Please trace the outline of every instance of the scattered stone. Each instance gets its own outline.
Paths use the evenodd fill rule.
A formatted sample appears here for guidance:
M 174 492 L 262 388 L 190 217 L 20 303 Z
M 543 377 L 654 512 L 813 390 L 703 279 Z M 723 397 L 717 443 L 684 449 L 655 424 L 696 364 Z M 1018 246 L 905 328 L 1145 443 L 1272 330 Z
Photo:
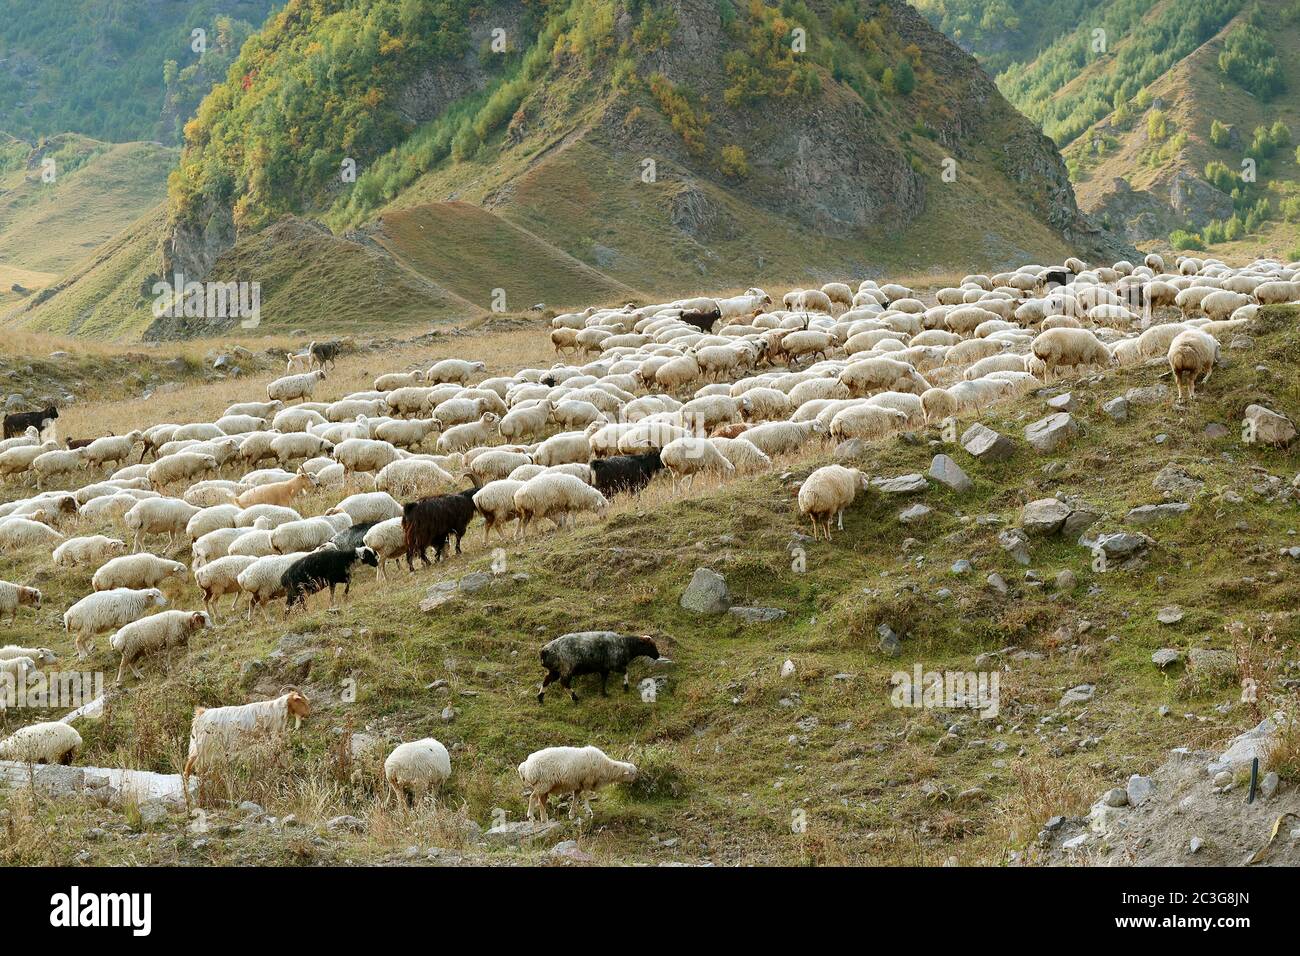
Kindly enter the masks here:
M 1234 780 L 1234 776 L 1231 771 L 1223 770 L 1215 774 L 1213 780 L 1213 784 L 1216 789 L 1226 791 L 1232 787 Z
M 965 451 L 982 462 L 997 462 L 1006 460 L 1014 454 L 1015 444 L 1011 439 L 978 422 L 968 428 L 961 436 L 960 443 Z
M 1204 482 L 1194 477 L 1181 467 L 1171 463 L 1162 468 L 1153 481 L 1153 487 L 1164 494 L 1167 499 L 1186 499 L 1192 497 L 1202 489 Z
M 365 832 L 366 828 L 365 822 L 359 818 L 349 815 L 342 815 L 330 819 L 326 824 L 327 829 L 334 832 L 344 831 L 360 833 Z
M 1145 801 L 1151 797 L 1155 790 L 1155 784 L 1151 777 L 1134 774 L 1129 779 L 1126 786 L 1127 795 L 1129 804 L 1135 807 L 1141 806 Z
M 1264 799 L 1271 799 L 1277 792 L 1280 787 L 1280 777 L 1278 773 L 1270 770 L 1263 778 L 1260 784 L 1260 792 Z
M 1028 534 L 1050 535 L 1060 531 L 1071 512 L 1070 506 L 1055 498 L 1045 498 L 1032 501 L 1025 505 L 1022 512 L 1021 525 Z
M 1161 382 L 1148 386 L 1131 388 L 1125 393 L 1124 397 L 1130 405 L 1147 406 L 1156 406 L 1168 404 L 1169 388 Z
M 1095 542 L 1088 543 L 1089 548 L 1100 548 L 1108 559 L 1124 560 L 1138 556 L 1153 544 L 1153 540 L 1144 534 L 1125 532 L 1117 532 L 1109 534 L 1100 535 Z
M 872 478 L 872 485 L 883 494 L 906 494 L 915 493 L 927 490 L 929 486 L 927 479 L 919 473 L 912 473 L 890 478 Z
M 972 562 L 966 559 L 959 559 L 951 565 L 950 570 L 951 574 L 960 576 L 968 573 L 973 570 Z
M 468 594 L 475 594 L 486 589 L 494 583 L 493 575 L 485 571 L 474 571 L 462 577 L 459 582 L 459 591 Z
M 728 587 L 723 576 L 707 568 L 699 567 L 695 572 L 688 586 L 680 598 L 680 607 L 701 614 L 723 614 L 732 606 Z
M 1030 562 L 1030 557 L 1027 538 L 1024 532 L 1018 529 L 1006 529 L 1000 532 L 998 536 L 999 545 L 1019 564 L 1027 566 Z
M 1086 506 L 1079 506 L 1074 508 L 1064 522 L 1061 532 L 1064 536 L 1073 539 L 1081 535 L 1102 517 L 1101 513 Z
M 973 482 L 957 464 L 952 458 L 945 454 L 939 454 L 934 457 L 928 473 L 930 478 L 958 492 L 965 492 L 973 488 Z
M 501 824 L 486 831 L 483 836 L 488 843 L 500 846 L 512 846 L 516 847 L 541 842 L 562 828 L 563 824 L 558 821 L 516 821 Z
M 1204 436 L 1209 439 L 1216 440 L 1227 437 L 1231 432 L 1229 428 L 1221 423 L 1213 422 L 1206 425 L 1204 432 Z
M 1026 427 L 1024 434 L 1028 443 L 1041 454 L 1053 453 L 1065 444 L 1079 432 L 1079 427 L 1069 413 L 1061 412 L 1046 417 Z
M 788 615 L 784 609 L 756 606 L 733 606 L 728 608 L 728 612 L 748 624 L 761 623 L 767 623 L 783 619 Z
M 1071 688 L 1066 691 L 1058 703 L 1058 709 L 1063 709 L 1069 706 L 1088 702 L 1093 698 L 1095 691 L 1095 685 L 1083 684 Z
M 554 845 L 549 852 L 551 856 L 576 862 L 589 863 L 595 859 L 589 854 L 579 849 L 577 842 L 572 840 L 565 840 Z
M 1231 651 L 1205 648 L 1191 648 L 1186 655 L 1189 667 L 1192 671 L 1209 674 L 1227 674 L 1236 671 L 1236 657 Z
M 1057 591 L 1066 592 L 1072 591 L 1077 585 L 1077 577 L 1072 570 L 1064 569 L 1056 574 L 1054 585 Z
M 1244 435 L 1250 435 L 1252 441 L 1271 445 L 1286 445 L 1296 436 L 1296 427 L 1287 417 L 1258 404 L 1253 404 L 1246 407 L 1243 418 L 1247 425 L 1243 431 Z
M 457 583 L 453 581 L 441 581 L 429 588 L 419 606 L 422 612 L 429 613 L 441 607 L 454 599 L 457 591 Z
M 1192 855 L 1198 853 L 1205 843 L 1198 837 L 1192 837 L 1189 844 L 1189 851 Z
M 1047 405 L 1055 411 L 1062 412 L 1072 412 L 1077 408 L 1078 404 L 1077 400 L 1072 392 L 1066 392 L 1051 398 L 1047 401 Z
M 1190 504 L 1178 502 L 1171 502 L 1162 504 L 1137 506 L 1129 511 L 1124 520 L 1128 523 L 1142 526 L 1155 523 L 1159 521 L 1182 516 L 1190 510 Z
M 143 827 L 156 826 L 166 821 L 169 816 L 169 811 L 162 801 L 156 800 L 150 800 L 139 805 L 140 822 Z
M 1123 397 L 1115 397 L 1102 405 L 1102 411 L 1115 422 L 1120 423 L 1127 422 L 1129 415 L 1129 403 L 1127 399 Z
M 1182 620 L 1185 615 L 1183 610 L 1178 605 L 1171 605 L 1161 608 L 1157 613 L 1157 619 L 1160 623 L 1168 625 L 1175 624 Z
M 916 503 L 899 513 L 898 520 L 904 524 L 915 524 L 923 521 L 933 512 L 932 508 L 924 504 Z
M 1104 793 L 1103 800 L 1106 805 L 1112 807 L 1123 807 L 1128 805 L 1128 795 L 1125 789 L 1121 788 L 1113 788 Z
M 880 639 L 877 648 L 888 657 L 897 657 L 901 650 L 901 640 L 888 624 L 882 623 L 877 629 Z
M 1005 595 L 1009 593 L 1009 587 L 1003 577 L 999 574 L 995 572 L 987 576 L 986 581 L 989 586 L 995 591 L 1001 595 Z
M 1173 648 L 1161 648 L 1152 654 L 1151 660 L 1158 668 L 1163 669 L 1181 662 L 1183 656 L 1180 651 Z
M 782 678 L 788 678 L 794 676 L 796 669 L 794 662 L 788 659 L 782 665 L 780 672 Z

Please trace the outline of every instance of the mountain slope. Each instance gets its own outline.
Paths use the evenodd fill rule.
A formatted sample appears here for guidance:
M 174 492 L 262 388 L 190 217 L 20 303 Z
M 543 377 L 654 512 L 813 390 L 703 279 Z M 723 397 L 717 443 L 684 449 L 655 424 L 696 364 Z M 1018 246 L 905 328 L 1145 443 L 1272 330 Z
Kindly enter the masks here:
M 1007 104 L 975 63 L 900 2 L 749 4 L 741 11 L 728 0 L 613 0 L 540 6 L 517 2 L 471 4 L 464 0 L 378 0 L 366 5 L 291 2 L 245 45 L 226 82 L 216 87 L 187 128 L 187 146 L 169 185 L 170 205 L 156 275 L 255 282 L 272 266 L 273 245 L 257 237 L 284 216 L 320 218 L 348 243 L 353 231 L 426 281 L 486 309 L 501 288 L 511 309 L 540 300 L 554 306 L 861 275 L 986 268 L 1067 254 L 1116 255 L 1127 251 L 1079 214 L 1061 157 L 1047 140 Z M 68 287 L 21 318 L 35 327 L 68 327 Z M 291 327 L 320 322 L 328 307 L 275 318 Z M 338 291 L 322 283 L 296 301 L 326 305 Z M 240 252 L 250 242 L 262 243 L 259 257 Z M 352 305 L 367 312 L 362 287 Z M 137 315 L 149 303 L 135 290 Z

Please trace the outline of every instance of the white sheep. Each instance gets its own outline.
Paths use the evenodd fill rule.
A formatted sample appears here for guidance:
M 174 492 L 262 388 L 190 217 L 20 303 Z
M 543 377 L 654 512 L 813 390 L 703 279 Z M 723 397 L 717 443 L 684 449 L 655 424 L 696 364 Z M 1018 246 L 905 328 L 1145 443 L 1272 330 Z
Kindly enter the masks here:
M 123 520 L 127 528 L 134 532 L 132 551 L 139 551 L 144 538 L 149 535 L 168 534 L 168 548 L 176 547 L 179 536 L 185 534 L 188 523 L 201 509 L 180 499 L 172 498 L 152 498 L 139 501 L 125 513 Z
M 525 481 L 506 478 L 488 482 L 474 494 L 473 501 L 476 509 L 484 519 L 484 542 L 485 548 L 490 542 L 490 534 L 495 529 L 501 539 L 505 538 L 504 526 L 519 517 L 519 512 L 515 502 L 515 493 L 524 485 Z
M 161 490 L 173 483 L 181 481 L 190 481 L 200 476 L 216 472 L 219 467 L 218 460 L 214 455 L 188 451 L 180 451 L 158 459 L 146 472 L 150 485 L 157 490 Z
M 241 489 L 236 481 L 220 479 L 211 479 L 197 482 L 189 487 L 182 495 L 182 499 L 192 505 L 205 509 L 225 504 L 233 504 L 237 495 Z
M 37 589 L 0 580 L 0 619 L 7 614 L 9 618 L 8 622 L 11 626 L 16 621 L 17 611 L 20 606 L 27 606 L 40 609 L 43 594 Z
M 92 466 L 103 466 L 111 462 L 118 466 L 132 457 L 135 446 L 143 441 L 143 432 L 134 430 L 126 435 L 101 437 L 91 442 L 84 450 L 85 461 Z
M 42 522 L 23 517 L 10 517 L 0 520 L 0 549 L 15 551 L 33 548 L 52 549 L 65 540 L 64 536 Z
M 854 502 L 859 491 L 868 489 L 869 478 L 860 470 L 837 465 L 828 465 L 813 471 L 800 486 L 797 498 L 800 512 L 811 519 L 815 540 L 819 535 L 818 518 L 824 522 L 826 539 L 831 541 L 830 524 L 832 517 L 836 520 L 838 529 L 843 530 L 843 511 Z
M 405 802 L 408 798 L 413 802 L 422 794 L 439 788 L 450 777 L 451 767 L 448 751 L 442 743 L 432 738 L 426 738 L 421 740 L 399 744 L 384 761 L 384 776 L 395 796 Z
M 224 528 L 233 528 L 242 509 L 235 504 L 225 503 L 204 508 L 193 515 L 187 522 L 185 529 L 186 534 L 192 542 L 212 531 Z
M 496 434 L 500 416 L 495 412 L 487 411 L 476 421 L 459 424 L 446 428 L 439 437 L 436 443 L 436 449 L 441 453 L 461 451 L 474 446 L 488 443 Z
M 348 514 L 353 525 L 379 522 L 403 515 L 402 505 L 388 493 L 380 491 L 352 495 L 344 499 L 327 511 L 325 515 Z
M 527 481 L 515 492 L 515 504 L 519 517 L 518 537 L 522 540 L 526 535 L 528 526 L 535 520 L 545 517 L 551 518 L 557 528 L 565 526 L 569 517 L 576 512 L 593 511 L 603 518 L 609 504 L 602 494 L 578 478 L 571 475 L 553 472 L 546 472 Z
M 191 725 L 188 755 L 182 773 L 185 793 L 189 791 L 188 778 L 194 774 L 204 775 L 240 757 L 241 753 L 257 745 L 281 746 L 289 731 L 289 718 L 294 717 L 295 726 L 310 714 L 310 702 L 300 691 L 292 690 L 272 700 L 213 708 L 196 707 Z
M 486 364 L 480 361 L 468 361 L 457 359 L 445 359 L 435 363 L 425 372 L 424 380 L 430 384 L 449 383 L 467 383 L 474 374 L 486 371 Z
M 335 460 L 344 465 L 345 471 L 349 474 L 356 472 L 378 472 L 388 465 L 403 458 L 404 453 L 389 442 L 365 438 L 349 438 L 336 445 L 332 453 Z
M 578 747 L 547 747 L 532 753 L 518 767 L 519 777 L 529 792 L 527 811 L 528 819 L 532 820 L 537 809 L 543 822 L 548 820 L 548 797 L 571 794 L 570 817 L 576 818 L 580 799 L 588 814 L 592 814 L 588 795 L 604 786 L 619 782 L 630 783 L 635 781 L 638 771 L 633 763 L 612 760 L 596 746 Z
M 255 608 L 262 608 L 265 615 L 269 616 L 266 607 L 271 601 L 283 595 L 285 590 L 281 580 L 284 573 L 295 562 L 306 556 L 310 552 L 294 552 L 284 555 L 267 555 L 259 557 L 236 576 L 240 589 L 249 596 L 248 619 L 251 620 Z
M 689 436 L 675 439 L 663 447 L 660 457 L 663 465 L 670 471 L 673 479 L 673 490 L 676 495 L 679 481 L 683 481 L 690 486 L 696 473 L 712 471 L 730 475 L 735 473 L 735 466 L 708 438 Z
M 84 449 L 54 450 L 45 452 L 37 456 L 32 462 L 30 468 L 36 479 L 36 488 L 41 488 L 44 481 L 80 470 L 85 467 Z
M 270 533 L 269 542 L 273 551 L 280 554 L 311 551 L 331 540 L 338 530 L 331 521 L 324 517 L 316 517 L 287 522 L 276 527 Z
M 326 373 L 322 370 L 318 369 L 311 372 L 281 377 L 267 384 L 267 394 L 269 399 L 286 402 L 310 398 L 316 387 L 324 378 Z
M 136 590 L 158 586 L 170 578 L 183 576 L 187 569 L 183 563 L 162 558 L 149 553 L 138 553 L 112 558 L 97 569 L 92 578 L 92 586 L 95 592 L 123 588 Z
M 855 438 L 869 440 L 879 439 L 906 429 L 908 425 L 908 415 L 901 410 L 881 405 L 873 405 L 865 401 L 841 409 L 834 414 L 829 423 L 829 433 L 833 440 L 840 442 Z M 922 404 L 921 398 L 917 398 L 918 407 Z M 918 413 L 923 419 L 924 413 L 918 409 Z
M 137 659 L 146 654 L 186 644 L 194 631 L 208 627 L 211 623 L 207 613 L 171 610 L 161 612 L 123 626 L 110 638 L 110 646 L 122 654 L 116 682 L 121 685 L 125 669 L 129 667 L 136 678 L 144 678 L 136 663 Z
M 71 764 L 73 756 L 82 745 L 82 738 L 72 725 L 58 721 L 36 723 L 20 729 L 0 742 L 0 759 L 4 759 L 36 764 Z
M 1187 329 L 1179 333 L 1171 342 L 1168 351 L 1168 361 L 1176 383 L 1176 401 L 1181 402 L 1184 385 L 1188 386 L 1188 400 L 1195 398 L 1195 389 L 1198 379 L 1203 384 L 1209 380 L 1212 371 L 1219 358 L 1220 348 L 1218 341 L 1212 336 L 1199 329 Z
M 376 580 L 386 579 L 386 566 L 389 561 L 397 562 L 400 568 L 400 558 L 406 554 L 405 533 L 400 516 L 375 523 L 364 534 L 362 544 L 375 552 L 378 560 L 376 567 Z
M 97 567 L 109 559 L 126 553 L 127 547 L 124 541 L 101 535 L 68 538 L 54 550 L 52 557 L 55 566 L 62 568 L 72 568 L 82 566 L 92 566 Z
M 1070 328 L 1052 328 L 1037 335 L 1031 344 L 1031 353 L 1043 366 L 1045 382 L 1055 368 L 1065 366 L 1105 366 L 1116 363 L 1110 351 L 1090 330 Z
M 824 435 L 827 428 L 817 421 L 799 422 L 778 421 L 759 424 L 743 432 L 744 438 L 765 454 L 770 457 L 795 451 L 807 443 Z
M 13 645 L 0 646 L 0 660 L 4 660 L 22 657 L 30 658 L 39 665 L 47 665 L 57 663 L 58 655 L 51 649 L 42 647 L 36 648 Z
M 93 637 L 97 634 L 115 630 L 142 617 L 154 606 L 166 606 L 167 600 L 162 591 L 156 588 L 142 590 L 120 589 L 94 592 L 73 604 L 63 615 L 64 631 L 75 636 L 75 646 L 79 657 L 83 659 L 89 655 Z

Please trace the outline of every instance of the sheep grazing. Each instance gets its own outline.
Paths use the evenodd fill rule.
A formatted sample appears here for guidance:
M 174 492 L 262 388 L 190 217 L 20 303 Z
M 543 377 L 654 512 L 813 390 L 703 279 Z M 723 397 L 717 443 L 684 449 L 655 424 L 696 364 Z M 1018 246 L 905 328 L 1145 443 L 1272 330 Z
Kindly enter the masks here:
M 187 569 L 183 563 L 166 559 L 147 553 L 139 553 L 112 558 L 98 569 L 92 577 L 92 586 L 95 591 L 104 591 L 118 588 L 137 589 L 156 587 L 170 578 L 183 576 Z
M 194 576 L 197 586 L 203 591 L 205 607 L 212 619 L 216 619 L 216 609 L 220 598 L 228 593 L 234 595 L 232 610 L 236 609 L 242 592 L 237 577 L 259 558 L 249 555 L 231 555 L 216 558 L 194 569 Z
M 1177 391 L 1175 400 L 1180 403 L 1183 399 L 1183 387 L 1187 387 L 1189 400 L 1195 397 L 1195 389 L 1198 379 L 1203 384 L 1208 381 L 1211 373 L 1219 357 L 1220 345 L 1214 337 L 1198 329 L 1188 329 L 1181 332 L 1171 341 L 1168 352 L 1168 361 L 1175 379 Z
M 211 624 L 207 613 L 169 610 L 132 622 L 119 629 L 110 640 L 110 646 L 122 654 L 116 683 L 122 684 L 125 669 L 129 667 L 136 678 L 143 678 L 143 674 L 136 664 L 137 659 L 146 654 L 186 644 L 194 631 L 206 628 Z
M 593 511 L 603 518 L 608 508 L 608 501 L 600 492 L 575 476 L 554 472 L 547 472 L 528 480 L 515 492 L 515 504 L 520 516 L 519 537 L 524 538 L 531 523 L 540 518 L 550 518 L 557 528 L 564 527 L 572 514 L 583 511 Z
M 384 777 L 396 797 L 403 802 L 409 801 L 413 803 L 422 794 L 439 789 L 450 776 L 451 766 L 448 751 L 442 743 L 432 738 L 399 744 L 384 761 Z
M 189 792 L 188 780 L 193 773 L 202 776 L 239 758 L 243 752 L 260 743 L 276 746 L 282 744 L 288 733 L 290 715 L 295 719 L 295 727 L 310 714 L 310 702 L 304 695 L 294 689 L 272 700 L 213 708 L 196 707 L 191 725 L 188 755 L 182 772 L 185 794 Z
M 188 523 L 201 509 L 180 499 L 170 498 L 148 498 L 138 502 L 126 512 L 123 519 L 126 527 L 134 532 L 132 551 L 139 551 L 144 538 L 149 535 L 168 534 L 168 548 L 176 547 L 179 537 L 185 534 Z
M 490 534 L 495 529 L 501 539 L 505 538 L 504 526 L 519 517 L 514 502 L 514 494 L 523 484 L 522 480 L 498 479 L 488 483 L 476 491 L 473 497 L 474 507 L 484 519 L 484 547 L 490 543 Z
M 268 504 L 288 507 L 294 498 L 308 493 L 316 488 L 319 483 L 314 475 L 300 470 L 294 477 L 286 481 L 262 484 L 249 489 L 237 496 L 235 503 L 239 508 L 244 509 L 261 504 Z
M 42 593 L 37 589 L 0 580 L 0 619 L 8 614 L 8 624 L 13 625 L 16 620 L 18 608 L 25 606 L 40 609 L 42 600 Z
M 88 656 L 92 645 L 91 639 L 97 634 L 116 630 L 142 617 L 154 606 L 167 606 L 167 599 L 160 589 L 154 588 L 138 590 L 119 588 L 90 594 L 73 604 L 63 616 L 64 631 L 75 636 L 75 646 L 79 657 L 83 659 Z
M 1044 372 L 1043 380 L 1047 381 L 1052 371 L 1058 367 L 1105 366 L 1117 363 L 1109 350 L 1090 330 L 1058 327 L 1040 333 L 1031 343 L 1031 353 L 1042 364 Z
M 295 563 L 307 554 L 302 552 L 295 552 L 287 555 L 266 555 L 258 557 L 255 561 L 237 575 L 236 579 L 242 592 L 249 596 L 248 619 L 251 620 L 255 608 L 262 608 L 264 615 L 269 617 L 269 612 L 265 609 L 270 602 L 284 593 L 283 577 L 285 572 Z
M 59 764 L 70 765 L 76 752 L 82 745 L 82 739 L 78 732 L 69 724 L 57 721 L 34 724 L 20 729 L 0 742 L 0 758 L 34 764 Z
M 729 475 L 735 472 L 734 466 L 707 438 L 688 436 L 673 440 L 664 447 L 661 454 L 662 462 L 672 475 L 674 495 L 677 491 L 679 483 L 683 482 L 689 487 L 697 473 L 713 471 Z
M 34 548 L 50 549 L 56 547 L 65 540 L 63 535 L 41 522 L 23 517 L 10 517 L 0 521 L 0 550 L 13 551 Z
M 461 554 L 461 540 L 475 513 L 474 497 L 480 489 L 472 488 L 458 493 L 434 496 L 406 504 L 403 509 L 402 521 L 405 543 L 405 554 L 408 570 L 414 571 L 413 561 L 417 555 L 426 566 L 430 564 L 426 550 L 432 545 L 435 549 L 435 561 L 442 561 L 448 537 L 454 535 L 456 539 L 456 553 Z
M 302 604 L 305 610 L 307 596 L 329 587 L 329 607 L 333 607 L 336 586 L 344 584 L 344 599 L 350 591 L 352 565 L 358 562 L 377 568 L 379 561 L 376 552 L 371 548 L 363 546 L 350 551 L 342 551 L 331 547 L 312 552 L 288 567 L 282 575 L 281 583 L 286 595 L 285 617 L 296 604 Z
M 577 704 L 578 696 L 571 686 L 572 678 L 587 674 L 600 674 L 602 696 L 607 696 L 607 680 L 610 672 L 622 673 L 624 692 L 629 688 L 627 666 L 636 657 L 646 657 L 656 661 L 660 656 L 655 642 L 647 636 L 631 636 L 605 631 L 567 633 L 547 643 L 540 650 L 541 663 L 547 671 L 537 695 L 538 703 L 544 703 L 545 687 L 558 680 L 563 688 L 570 692 L 573 702 Z
M 606 458 L 594 458 L 588 463 L 592 474 L 592 486 L 607 498 L 619 493 L 636 494 L 649 484 L 655 474 L 664 467 L 660 451 L 656 449 L 643 454 L 613 456 Z
M 830 465 L 816 470 L 805 479 L 798 492 L 798 504 L 801 514 L 808 516 L 812 522 L 814 540 L 819 536 L 818 518 L 824 521 L 826 540 L 831 541 L 830 524 L 832 517 L 836 520 L 838 529 L 843 530 L 842 516 L 845 509 L 853 503 L 859 490 L 867 490 L 869 479 L 861 470 L 835 465 Z
M 58 660 L 58 655 L 52 650 L 48 648 L 32 648 L 13 645 L 6 645 L 0 649 L 0 661 L 23 657 L 29 658 L 40 665 L 55 664 Z
M 527 815 L 533 821 L 535 809 L 539 811 L 542 823 L 548 820 L 548 801 L 551 796 L 571 795 L 570 818 L 576 818 L 580 799 L 589 816 L 593 816 L 588 795 L 605 786 L 620 782 L 630 783 L 635 781 L 638 771 L 634 764 L 612 760 L 599 747 L 551 747 L 531 753 L 518 767 L 519 777 L 529 792 Z

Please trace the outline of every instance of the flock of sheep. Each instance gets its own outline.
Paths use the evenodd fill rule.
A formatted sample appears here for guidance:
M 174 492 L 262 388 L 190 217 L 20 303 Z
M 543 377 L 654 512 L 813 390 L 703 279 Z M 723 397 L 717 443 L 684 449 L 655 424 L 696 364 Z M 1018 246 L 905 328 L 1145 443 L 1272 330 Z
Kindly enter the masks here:
M 675 489 L 703 473 L 720 479 L 770 469 L 777 457 L 814 454 L 827 440 L 876 439 L 969 415 L 1085 368 L 1167 361 L 1182 397 L 1210 378 L 1222 342 L 1243 328 L 1260 305 L 1300 301 L 1300 266 L 1265 260 L 1237 270 L 1216 261 L 1180 257 L 1171 269 L 1154 254 L 1141 263 L 1089 268 L 1081 261 L 966 278 L 926 302 L 903 285 L 834 283 L 787 293 L 780 308 L 759 288 L 731 298 L 695 298 L 643 307 L 591 308 L 552 319 L 551 343 L 566 362 L 493 376 L 482 362 L 446 358 L 425 369 L 381 375 L 372 388 L 328 403 L 312 400 L 335 354 L 312 348 L 290 358 L 292 373 L 268 383 L 266 401 L 237 403 L 212 422 L 168 423 L 63 448 L 45 418 L 0 444 L 0 473 L 13 489 L 32 481 L 37 493 L 0 505 L 0 549 L 50 552 L 57 568 L 91 570 L 92 592 L 68 607 L 62 622 L 83 658 L 101 633 L 120 654 L 118 682 L 145 657 L 184 643 L 217 620 L 222 596 L 247 601 L 247 616 L 284 597 L 285 613 L 317 591 L 350 586 L 355 564 L 372 565 L 381 579 L 390 561 L 443 554 L 481 516 L 487 545 L 491 532 L 523 538 L 544 517 L 560 528 L 580 513 L 604 514 L 614 496 L 638 493 L 666 469 Z M 195 710 L 185 774 L 203 773 L 256 737 L 280 739 L 311 707 L 296 689 L 272 701 Z M 548 795 L 569 794 L 571 815 L 593 789 L 635 777 L 636 768 L 588 747 L 538 750 L 519 766 L 519 775 L 544 820 Z M 546 685 L 588 673 L 625 672 L 631 658 L 659 656 L 652 640 L 584 631 L 542 649 Z M 830 464 L 811 473 L 798 492 L 797 509 L 825 537 L 868 482 L 859 469 Z M 409 796 L 437 789 L 452 772 L 446 747 L 431 738 L 397 746 L 384 765 L 393 792 Z M 67 723 L 26 727 L 0 742 L 0 757 L 46 762 L 69 760 L 82 741 Z M 50 649 L 11 647 L 0 650 L 0 670 L 27 673 L 57 660 Z M 42 603 L 36 588 L 0 581 L 0 620 Z M 163 586 L 192 575 L 206 610 L 167 610 Z M 141 550 L 164 536 L 168 553 L 189 554 L 189 564 Z M 335 501 L 310 515 L 302 502 Z

